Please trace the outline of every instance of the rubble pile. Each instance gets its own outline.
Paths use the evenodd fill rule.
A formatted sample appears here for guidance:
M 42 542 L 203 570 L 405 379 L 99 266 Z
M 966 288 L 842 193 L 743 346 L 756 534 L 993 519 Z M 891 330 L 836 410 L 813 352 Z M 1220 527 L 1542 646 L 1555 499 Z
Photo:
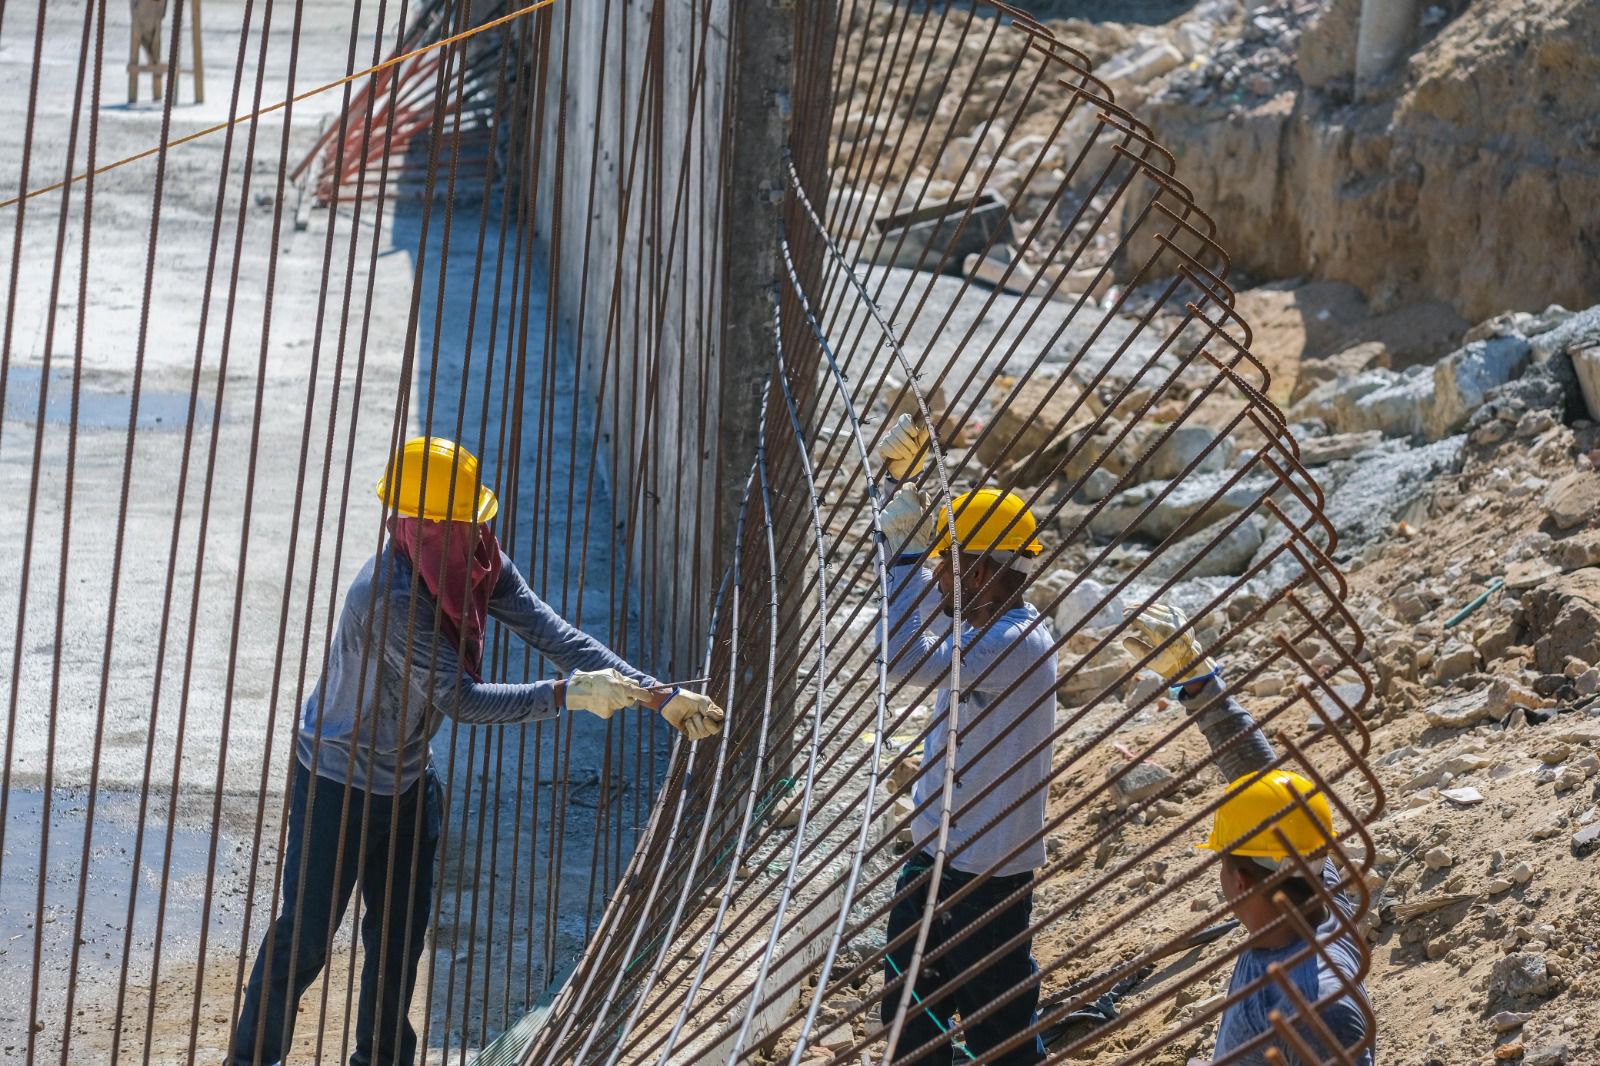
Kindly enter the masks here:
M 1504 314 L 1469 329 L 1457 348 L 1429 367 L 1338 374 L 1314 386 L 1286 411 L 1340 537 L 1334 553 L 1351 582 L 1347 605 L 1365 634 L 1359 664 L 1375 688 L 1367 707 L 1372 764 L 1389 803 L 1373 827 L 1374 969 L 1369 983 L 1386 1060 L 1453 1066 L 1489 1061 L 1583 1063 L 1600 1051 L 1600 655 L 1600 412 L 1586 405 L 1573 357 L 1600 345 L 1600 308 Z M 1069 809 L 1124 763 L 1115 752 L 1139 752 L 1171 728 L 1176 713 L 1152 677 L 1120 682 L 1132 664 L 1120 647 L 1097 647 L 1132 603 L 1192 563 L 1165 597 L 1195 612 L 1272 548 L 1271 524 L 1246 520 L 1217 538 L 1263 488 L 1248 481 L 1200 516 L 1200 528 L 1174 545 L 1169 536 L 1253 453 L 1256 443 L 1187 421 L 1140 466 L 1137 459 L 1188 398 L 1181 387 L 1166 392 L 1095 475 L 1072 470 L 1053 487 L 1065 496 L 1057 538 L 1101 502 L 1100 516 L 1028 594 L 1041 605 L 1073 588 L 1054 616 L 1057 634 L 1078 630 L 1063 650 L 1062 715 L 1077 721 L 1057 750 L 1058 762 L 1133 706 L 1151 703 L 1117 730 L 1104 755 L 1075 765 L 1051 786 L 1050 813 Z M 1053 907 L 1168 830 L 1213 783 L 1202 779 L 1136 815 L 1076 865 L 1038 885 L 1035 908 Z M 1048 432 L 1084 384 L 1069 379 L 1052 391 L 1052 381 L 1001 382 L 999 418 L 1022 419 L 1030 454 L 1001 470 L 1021 476 L 1050 468 L 1085 425 Z M 1172 771 L 1208 756 L 1197 733 L 1162 748 L 1163 766 L 1147 760 L 1046 844 L 1056 857 L 1172 782 Z M 1198 878 L 1177 906 L 1087 945 L 1082 964 L 1046 983 L 1045 996 L 1078 974 L 1112 967 L 1140 945 L 1164 940 L 1221 898 L 1210 878 Z M 1335 693 L 1273 726 L 1300 743 L 1361 695 L 1358 678 L 1331 650 L 1302 648 Z M 1125 1047 L 1191 1016 L 1222 991 L 1227 969 L 1127 1028 Z M 1108 910 L 1173 881 L 1193 859 L 1186 851 L 1152 864 L 1146 880 L 1119 878 L 1106 889 Z M 1260 716 L 1312 679 L 1282 667 L 1252 678 L 1240 698 Z M 1285 575 L 1270 566 L 1203 624 L 1212 630 L 1251 611 Z M 1089 570 L 1107 538 L 1194 461 L 1199 461 L 1131 539 Z M 1082 941 L 1084 930 L 1069 923 L 1040 931 L 1034 952 L 1047 959 Z M 1108 376 L 1090 391 L 1090 409 L 1118 417 L 1129 382 Z M 1209 1051 L 1212 1033 L 1206 1025 L 1152 1061 L 1178 1066 Z M 1249 638 L 1232 646 L 1224 671 L 1241 675 L 1265 648 Z M 1226 938 L 1196 956 L 1196 967 L 1234 943 Z M 870 998 L 880 977 L 866 976 L 852 994 Z M 1135 583 L 1114 597 L 1113 586 L 1148 562 Z M 828 1002 L 823 1017 L 842 1017 L 850 1007 Z

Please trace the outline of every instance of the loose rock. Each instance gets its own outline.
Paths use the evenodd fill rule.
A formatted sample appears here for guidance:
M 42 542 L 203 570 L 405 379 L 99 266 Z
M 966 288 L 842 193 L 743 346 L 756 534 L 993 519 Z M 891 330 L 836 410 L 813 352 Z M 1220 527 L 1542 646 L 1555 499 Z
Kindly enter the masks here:
M 1575 471 L 1565 475 L 1553 483 L 1544 495 L 1541 502 L 1544 509 L 1558 528 L 1564 530 L 1574 528 L 1588 521 L 1600 506 L 1600 477 L 1591 472 Z
M 1489 990 L 1492 1000 L 1521 1001 L 1545 997 L 1556 989 L 1558 983 L 1550 976 L 1545 955 L 1528 952 L 1520 952 L 1506 955 L 1494 965 L 1489 982 Z
M 1490 1018 L 1490 1024 L 1496 1033 L 1508 1032 L 1521 1027 L 1534 1016 L 1531 1012 L 1500 1011 Z
M 1568 1061 L 1568 1045 L 1559 1043 L 1545 1046 L 1527 1053 L 1523 1061 L 1526 1066 L 1561 1066 Z

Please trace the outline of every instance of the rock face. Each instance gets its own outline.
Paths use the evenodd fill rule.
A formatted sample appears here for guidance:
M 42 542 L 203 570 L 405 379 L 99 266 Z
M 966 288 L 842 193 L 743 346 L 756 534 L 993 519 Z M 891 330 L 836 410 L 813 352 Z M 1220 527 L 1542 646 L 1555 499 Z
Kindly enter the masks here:
M 1476 0 L 1418 49 L 1396 80 L 1393 98 L 1351 108 L 1345 74 L 1354 0 L 1338 0 L 1307 30 L 1300 51 L 1304 86 L 1221 114 L 1218 100 L 1176 95 L 1149 103 L 1145 112 L 1164 143 L 1186 146 L 1178 171 L 1216 221 L 1236 264 L 1265 278 L 1311 274 L 1351 282 L 1382 308 L 1448 291 L 1465 317 L 1477 321 L 1510 307 L 1538 310 L 1553 302 L 1584 307 L 1600 288 L 1600 171 L 1592 167 L 1596 85 L 1600 87 L 1600 6 L 1589 0 L 1568 0 L 1531 6 L 1520 0 Z M 1588 86 L 1590 91 L 1542 95 L 1526 90 L 1534 73 L 1541 81 Z

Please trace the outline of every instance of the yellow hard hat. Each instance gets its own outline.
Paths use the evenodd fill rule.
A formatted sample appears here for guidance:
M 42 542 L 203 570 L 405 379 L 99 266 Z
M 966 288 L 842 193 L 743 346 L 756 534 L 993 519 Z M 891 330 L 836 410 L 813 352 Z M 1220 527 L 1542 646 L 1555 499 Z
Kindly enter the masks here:
M 471 452 L 454 442 L 442 438 L 418 436 L 408 440 L 392 459 L 387 471 L 375 486 L 376 495 L 398 514 L 407 517 L 482 523 L 491 520 L 498 511 L 498 500 L 491 488 L 479 485 L 479 462 Z M 423 484 L 425 458 L 427 485 Z
M 984 487 L 958 496 L 952 502 L 955 530 L 961 551 L 971 553 L 993 551 L 1016 552 L 1033 557 L 1043 552 L 1043 546 L 1035 537 L 1037 522 L 1022 499 L 1015 494 Z M 936 554 L 948 551 L 951 545 L 949 524 L 942 510 L 936 514 L 938 536 L 932 549 Z
M 1215 813 L 1209 838 L 1195 847 L 1241 857 L 1264 858 L 1279 862 L 1290 857 L 1274 830 L 1279 828 L 1296 853 L 1310 857 L 1333 841 L 1332 813 L 1327 796 L 1307 779 L 1295 773 L 1281 769 L 1241 777 L 1229 785 L 1229 796 Z M 1295 792 L 1305 799 L 1305 808 L 1294 801 Z M 1306 816 L 1307 807 L 1315 820 Z

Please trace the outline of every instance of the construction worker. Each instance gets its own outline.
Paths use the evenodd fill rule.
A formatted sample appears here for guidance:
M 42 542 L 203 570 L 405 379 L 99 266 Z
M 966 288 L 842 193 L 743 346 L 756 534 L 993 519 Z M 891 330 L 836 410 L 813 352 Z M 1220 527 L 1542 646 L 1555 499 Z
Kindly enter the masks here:
M 298 733 L 286 846 L 282 859 L 282 907 L 259 949 L 232 1041 L 233 1064 L 277 1063 L 290 1048 L 299 998 L 324 968 L 329 946 L 359 876 L 365 908 L 362 924 L 364 959 L 352 1066 L 412 1064 L 417 1040 L 407 1014 L 431 913 L 435 855 L 441 823 L 441 789 L 429 743 L 446 715 L 469 724 L 510 724 L 553 718 L 564 708 L 606 717 L 638 703 L 657 711 L 691 741 L 711 736 L 721 728 L 723 711 L 704 695 L 666 688 L 566 621 L 536 596 L 501 548 L 489 524 L 499 507 L 494 493 L 480 482 L 478 460 L 450 440 L 418 436 L 398 450 L 375 490 L 391 513 L 388 545 L 364 566 L 348 590 L 322 676 L 304 705 Z M 486 683 L 481 676 L 487 618 L 493 617 L 570 675 L 524 684 Z
M 981 1056 L 1035 1023 L 1038 993 L 1030 936 L 1033 871 L 1045 862 L 1043 830 L 1055 710 L 1056 663 L 1050 630 L 1023 595 L 1042 550 L 1033 516 L 1015 494 L 984 488 L 953 499 L 954 540 L 946 521 L 928 522 L 926 501 L 914 486 L 901 486 L 880 515 L 883 534 L 892 551 L 888 677 L 915 686 L 948 685 L 954 649 L 950 620 L 957 578 L 953 557 L 959 554 L 961 605 L 960 697 L 954 724 L 957 752 L 946 860 L 937 887 L 927 883 L 939 830 L 946 744 L 952 731 L 949 689 L 940 687 L 913 794 L 912 850 L 900 876 L 887 930 L 888 941 L 911 934 L 886 955 L 885 986 L 906 972 L 930 888 L 941 901 L 976 881 L 969 893 L 935 916 L 925 950 L 948 949 L 923 963 L 893 1058 L 936 1040 L 934 1050 L 904 1062 L 948 1066 L 956 1051 L 946 1032 L 959 1013 L 967 1052 Z M 917 476 L 927 450 L 927 432 L 903 415 L 879 449 L 888 475 L 896 484 Z M 1004 1066 L 1043 1061 L 1044 1043 L 1037 1036 L 983 1061 Z M 903 981 L 881 1001 L 881 1019 L 887 1027 L 907 990 Z M 983 957 L 1020 935 L 996 960 L 980 966 Z M 930 551 L 939 556 L 932 569 L 921 564 Z
M 1329 799 L 1302 775 L 1275 767 L 1276 752 L 1248 711 L 1222 689 L 1218 664 L 1205 654 L 1181 610 L 1157 603 L 1129 620 L 1131 635 L 1123 641 L 1125 649 L 1160 674 L 1196 721 L 1229 785 L 1207 839 L 1197 847 L 1219 853 L 1219 876 L 1225 897 L 1251 940 L 1236 962 L 1228 992 L 1244 996 L 1226 1008 L 1219 1023 L 1215 1057 L 1242 1054 L 1229 1062 L 1265 1066 L 1267 1049 L 1276 1049 L 1290 1066 L 1303 1062 L 1297 1048 L 1277 1034 L 1270 1021 L 1273 1011 L 1292 1021 L 1298 1010 L 1283 988 L 1268 975 L 1270 965 L 1294 963 L 1283 973 L 1308 1003 L 1316 1004 L 1320 1023 L 1357 1066 L 1372 1066 L 1374 1050 L 1355 1051 L 1367 1037 L 1371 1012 L 1358 978 L 1362 952 L 1351 936 L 1353 907 L 1339 888 L 1341 877 L 1326 852 L 1334 837 Z M 1281 890 L 1316 932 L 1323 951 L 1310 950 L 1294 925 L 1280 915 L 1270 896 Z M 1308 1019 L 1292 1023 L 1319 1062 L 1335 1059 L 1321 1028 Z M 1325 892 L 1284 868 L 1297 869 L 1296 854 L 1321 875 Z M 1329 897 L 1342 914 L 1330 913 L 1324 899 Z

